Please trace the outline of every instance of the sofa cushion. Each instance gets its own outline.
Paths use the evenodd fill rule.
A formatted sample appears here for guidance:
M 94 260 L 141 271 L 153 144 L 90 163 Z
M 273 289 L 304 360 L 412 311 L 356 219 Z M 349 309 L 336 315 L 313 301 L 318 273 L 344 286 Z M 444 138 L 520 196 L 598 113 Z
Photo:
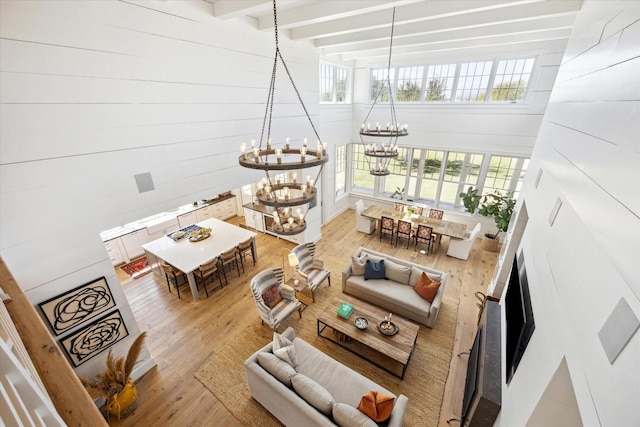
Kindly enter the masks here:
M 277 285 L 274 285 L 269 288 L 261 295 L 265 305 L 270 308 L 274 308 L 282 299 Z
M 384 260 L 377 261 L 373 261 L 370 259 L 366 260 L 365 272 L 364 276 L 365 280 L 378 279 L 386 279 L 385 273 L 385 269 Z
M 289 364 L 271 353 L 265 352 L 259 352 L 257 356 L 258 363 L 268 372 L 281 382 L 289 387 L 292 387 L 291 379 L 296 373 L 295 369 Z
M 297 353 L 295 347 L 291 341 L 285 337 L 281 335 L 274 331 L 273 345 L 272 350 L 274 355 L 285 362 L 286 362 L 295 369 L 297 367 L 298 363 Z
M 368 256 L 366 253 L 359 256 L 361 257 L 352 256 L 352 275 L 354 275 L 361 276 L 365 274 L 365 270 L 366 262 Z
M 301 397 L 308 403 L 326 416 L 331 416 L 333 406 L 335 403 L 334 396 L 321 385 L 312 379 L 303 374 L 297 373 L 291 379 L 293 387 L 297 394 Z
M 409 284 L 410 286 L 415 287 L 423 272 L 425 271 L 416 267 L 412 267 L 412 270 L 410 275 Z M 437 273 L 426 271 L 429 278 L 437 282 L 442 282 L 442 273 Z
M 393 409 L 395 398 L 376 391 L 370 391 L 362 397 L 357 409 L 367 415 L 368 417 L 377 422 L 382 422 L 387 420 L 390 416 Z
M 440 286 L 440 282 L 433 281 L 427 274 L 423 272 L 420 278 L 414 288 L 416 292 L 423 298 L 430 303 L 432 303 L 438 290 Z
M 412 269 L 410 267 L 399 264 L 389 260 L 386 260 L 384 264 L 385 266 L 385 272 L 386 278 L 405 285 L 409 283 L 409 280 Z
M 376 427 L 379 425 L 362 412 L 355 408 L 347 404 L 338 402 L 333 406 L 332 413 L 333 419 L 338 426 L 343 427 Z

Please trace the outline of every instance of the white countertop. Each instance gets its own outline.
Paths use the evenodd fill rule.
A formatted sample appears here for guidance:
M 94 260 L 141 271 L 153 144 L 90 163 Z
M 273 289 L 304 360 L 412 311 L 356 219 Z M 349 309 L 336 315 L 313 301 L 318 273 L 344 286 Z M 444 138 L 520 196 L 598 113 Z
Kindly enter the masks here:
M 197 225 L 213 229 L 210 237 L 197 242 L 192 242 L 186 237 L 175 242 L 171 237 L 164 236 L 141 246 L 148 252 L 163 260 L 186 273 L 194 271 L 202 264 L 218 256 L 223 252 L 249 238 L 254 237 L 256 233 L 214 218 L 211 218 L 197 223 Z

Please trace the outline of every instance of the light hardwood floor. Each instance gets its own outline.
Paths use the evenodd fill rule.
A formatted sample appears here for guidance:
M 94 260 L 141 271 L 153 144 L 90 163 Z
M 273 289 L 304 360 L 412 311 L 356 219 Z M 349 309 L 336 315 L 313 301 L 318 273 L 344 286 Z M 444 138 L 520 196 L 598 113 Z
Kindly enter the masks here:
M 174 291 L 170 295 L 165 281 L 150 274 L 133 281 L 118 268 L 118 276 L 141 329 L 147 331 L 147 347 L 158 365 L 138 382 L 139 401 L 136 413 L 119 421 L 111 419 L 110 424 L 121 426 L 153 425 L 158 426 L 237 426 L 241 425 L 193 375 L 208 358 L 221 349 L 234 337 L 234 333 L 252 322 L 260 322 L 248 284 L 251 277 L 261 270 L 276 265 L 283 266 L 283 256 L 295 245 L 280 239 L 258 232 L 257 241 L 259 261 L 254 267 L 250 259 L 245 264 L 246 272 L 239 277 L 235 272 L 228 273 L 229 284 L 223 288 L 211 291 L 208 299 L 200 289 L 201 300 L 193 301 L 188 285 L 181 288 L 181 300 Z M 465 356 L 457 357 L 458 353 L 469 350 L 475 333 L 478 314 L 476 291 L 485 292 L 492 275 L 498 255 L 481 250 L 479 239 L 473 246 L 469 260 L 463 261 L 445 256 L 449 240 L 444 237 L 438 252 L 428 255 L 415 253 L 412 246 L 407 250 L 401 240 L 398 247 L 390 246 L 388 239 L 379 242 L 377 234 L 367 235 L 355 231 L 355 215 L 353 210 L 348 210 L 322 228 L 322 238 L 318 243 L 318 256 L 322 257 L 332 273 L 332 286 L 340 286 L 341 272 L 360 245 L 449 272 L 446 294 L 460 300 L 456 333 L 450 369 L 438 426 L 447 427 L 446 419 L 460 416 L 467 360 Z M 241 216 L 228 221 L 236 224 L 244 222 Z M 288 277 L 292 272 L 288 265 L 284 267 Z

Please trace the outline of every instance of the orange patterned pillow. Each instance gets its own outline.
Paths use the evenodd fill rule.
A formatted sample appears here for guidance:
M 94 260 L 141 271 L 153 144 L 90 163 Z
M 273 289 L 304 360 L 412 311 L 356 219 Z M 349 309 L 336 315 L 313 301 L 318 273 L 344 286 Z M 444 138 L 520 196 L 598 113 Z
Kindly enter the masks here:
M 390 416 L 394 406 L 395 398 L 388 396 L 376 391 L 369 391 L 362 397 L 357 409 L 364 413 L 370 418 L 377 422 L 382 422 L 387 420 Z
M 414 289 L 419 295 L 430 303 L 432 303 L 434 299 L 439 287 L 441 283 L 433 281 L 427 274 L 423 272 L 420 278 L 416 284 Z

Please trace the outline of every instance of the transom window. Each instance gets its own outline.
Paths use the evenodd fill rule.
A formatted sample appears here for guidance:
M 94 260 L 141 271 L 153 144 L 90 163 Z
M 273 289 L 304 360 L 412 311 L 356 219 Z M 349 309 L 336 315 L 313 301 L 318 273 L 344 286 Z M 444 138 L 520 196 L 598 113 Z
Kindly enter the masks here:
M 443 65 L 432 65 L 428 67 L 427 75 L 427 79 L 425 91 L 425 101 L 433 102 L 438 101 L 448 101 L 451 99 L 456 69 L 456 64 L 445 64 Z
M 498 63 L 491 96 L 491 101 L 514 101 L 524 99 L 525 92 L 532 73 L 534 62 L 533 58 L 525 59 L 512 59 L 499 61 Z
M 389 70 L 385 68 L 386 69 L 376 69 L 372 70 L 371 77 L 370 102 L 390 102 L 390 87 L 386 84 L 388 72 Z M 392 81 L 394 80 L 394 73 L 395 69 L 390 69 L 389 79 Z
M 487 93 L 493 62 L 488 61 L 482 62 L 473 62 L 460 64 L 460 72 L 458 80 L 458 86 L 455 97 L 455 101 L 484 101 Z
M 396 98 L 400 102 L 414 102 L 419 101 L 422 87 L 423 73 L 424 67 L 420 66 L 415 66 L 411 67 L 402 67 L 398 69 L 397 89 Z

